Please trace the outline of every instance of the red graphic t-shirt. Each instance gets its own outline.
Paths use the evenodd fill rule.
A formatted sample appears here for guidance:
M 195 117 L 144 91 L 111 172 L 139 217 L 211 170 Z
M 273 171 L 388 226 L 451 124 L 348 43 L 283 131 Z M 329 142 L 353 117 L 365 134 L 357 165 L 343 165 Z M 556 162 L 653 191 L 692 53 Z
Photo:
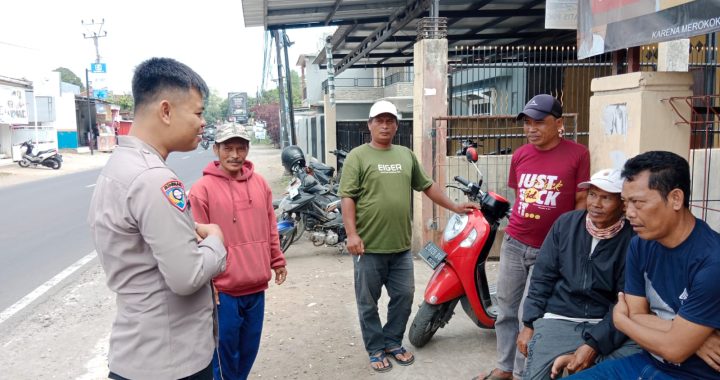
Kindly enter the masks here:
M 545 151 L 538 150 L 533 144 L 527 144 L 519 148 L 512 156 L 508 182 L 508 186 L 516 190 L 517 197 L 514 202 L 512 215 L 505 232 L 520 242 L 536 248 L 540 247 L 552 225 L 560 215 L 575 208 L 575 196 L 578 184 L 590 178 L 590 159 L 588 149 L 584 146 L 564 138 L 555 148 Z

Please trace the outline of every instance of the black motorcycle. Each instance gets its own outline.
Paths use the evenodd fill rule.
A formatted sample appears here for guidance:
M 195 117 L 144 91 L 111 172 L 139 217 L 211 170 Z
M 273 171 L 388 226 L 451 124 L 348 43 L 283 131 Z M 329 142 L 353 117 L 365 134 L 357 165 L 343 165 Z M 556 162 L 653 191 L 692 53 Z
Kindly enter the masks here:
M 316 171 L 312 173 L 307 169 L 302 151 L 298 146 L 290 146 L 283 151 L 281 157 L 283 164 L 294 176 L 287 190 L 287 195 L 276 205 L 281 214 L 278 220 L 281 247 L 284 251 L 304 233 L 308 232 L 308 238 L 315 246 L 336 246 L 343 250 L 346 237 L 340 206 L 340 199 L 328 184 L 321 184 Z M 329 178 L 333 177 L 331 172 Z
M 62 155 L 59 154 L 57 149 L 51 149 L 40 151 L 36 153 L 33 153 L 34 145 L 30 139 L 21 144 L 22 157 L 18 164 L 21 167 L 27 167 L 31 166 L 36 167 L 39 165 L 45 166 L 56 170 L 60 169 L 62 164 Z
M 335 168 L 318 161 L 313 160 L 307 165 L 306 172 L 311 175 L 315 176 L 322 185 L 329 185 L 332 191 L 336 192 L 339 185 L 341 174 L 341 169 L 338 169 L 336 176 L 335 173 Z M 338 165 L 341 168 L 344 161 L 348 154 L 348 152 L 342 149 L 338 149 L 329 152 L 337 157 Z

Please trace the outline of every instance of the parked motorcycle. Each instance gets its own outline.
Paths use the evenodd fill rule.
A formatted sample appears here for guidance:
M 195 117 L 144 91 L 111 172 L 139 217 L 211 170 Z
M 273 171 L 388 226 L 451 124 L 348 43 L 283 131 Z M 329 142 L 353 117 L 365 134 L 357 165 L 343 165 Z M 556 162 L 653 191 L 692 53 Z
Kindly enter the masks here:
M 278 229 L 280 236 L 281 247 L 284 251 L 305 232 L 309 233 L 308 237 L 317 247 L 322 245 L 344 247 L 346 236 L 340 208 L 340 198 L 327 185 L 323 185 L 316 176 L 309 173 L 306 169 L 304 155 L 299 147 L 291 146 L 284 149 L 281 155 L 283 166 L 294 175 L 287 190 L 287 195 L 278 203 L 277 207 L 281 213 L 278 223 Z
M 211 142 L 214 142 L 217 129 L 215 126 L 206 126 L 203 131 L 201 143 L 200 144 L 203 149 L 207 150 L 209 147 Z
M 34 145 L 30 139 L 21 144 L 22 159 L 17 163 L 21 167 L 27 167 L 31 166 L 36 167 L 39 165 L 45 166 L 57 170 L 61 168 L 62 164 L 62 155 L 59 154 L 57 149 L 52 149 L 36 152 L 38 153 L 33 153 Z
M 335 168 L 318 161 L 310 161 L 306 168 L 306 172 L 311 175 L 315 176 L 322 185 L 329 185 L 334 192 L 336 192 L 339 185 L 341 173 L 341 169 L 338 169 L 336 176 L 335 173 Z M 339 168 L 347 156 L 348 152 L 341 149 L 337 149 L 329 152 L 337 157 Z
M 485 267 L 500 221 L 509 215 L 510 205 L 507 199 L 493 192 L 484 192 L 479 188 L 482 184 L 482 174 L 476 165 L 477 159 L 477 150 L 468 146 L 466 156 L 480 174 L 480 179 L 477 184 L 458 176 L 453 179 L 463 186 L 447 185 L 462 191 L 470 201 L 480 204 L 480 209 L 464 215 L 453 214 L 448 221 L 442 236 L 440 247 L 429 241 L 419 254 L 434 271 L 424 293 L 424 300 L 415 316 L 409 331 L 409 339 L 414 346 L 422 347 L 430 340 L 439 328 L 443 327 L 450 321 L 457 303 L 461 303 L 465 312 L 476 325 L 482 328 L 493 328 L 497 314 L 496 307 L 495 287 L 488 283 Z

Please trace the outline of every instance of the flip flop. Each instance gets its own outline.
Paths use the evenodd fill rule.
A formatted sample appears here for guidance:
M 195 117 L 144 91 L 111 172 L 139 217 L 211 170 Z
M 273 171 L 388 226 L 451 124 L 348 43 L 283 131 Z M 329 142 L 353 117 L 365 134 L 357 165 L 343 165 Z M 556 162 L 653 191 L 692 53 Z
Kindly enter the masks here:
M 402 346 L 392 350 L 386 350 L 385 353 L 391 355 L 392 357 L 399 365 L 406 366 L 413 364 L 415 359 L 414 354 L 410 359 L 404 360 L 402 360 L 397 357 L 397 355 L 401 355 L 407 353 L 406 349 Z
M 483 375 L 479 375 L 472 378 L 472 380 L 508 380 L 508 379 L 503 377 L 497 376 L 493 374 L 494 369 L 493 369 L 486 375 L 482 377 L 481 376 Z
M 376 363 L 381 363 L 385 366 L 385 362 L 386 356 L 384 352 L 382 352 L 378 355 L 371 355 L 370 358 L 370 366 L 374 371 L 379 372 L 386 372 L 391 370 L 392 368 L 392 364 L 388 359 L 387 363 L 387 366 L 381 367 L 376 367 L 371 364 Z

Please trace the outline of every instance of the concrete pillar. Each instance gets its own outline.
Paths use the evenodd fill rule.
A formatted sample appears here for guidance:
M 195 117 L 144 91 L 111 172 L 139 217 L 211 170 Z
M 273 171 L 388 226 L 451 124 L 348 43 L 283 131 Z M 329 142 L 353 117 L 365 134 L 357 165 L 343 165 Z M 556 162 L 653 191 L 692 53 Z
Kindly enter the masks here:
M 593 95 L 590 100 L 589 148 L 591 157 L 591 172 L 610 167 L 621 168 L 626 160 L 640 153 L 652 150 L 664 150 L 674 152 L 687 159 L 689 154 L 690 129 L 687 124 L 675 125 L 680 119 L 667 100 L 672 97 L 687 97 L 692 95 L 692 77 L 690 73 L 662 72 L 637 72 L 620 75 L 593 79 L 591 85 Z M 691 111 L 684 102 L 673 102 L 687 120 Z
M 329 97 L 326 93 L 324 96 L 324 113 L 325 117 L 324 124 L 324 131 L 325 141 L 321 145 L 326 158 L 325 163 L 337 169 L 337 161 L 336 156 L 328 153 L 331 150 L 337 149 L 336 115 L 336 108 L 335 104 L 331 104 Z
M 443 162 L 446 151 L 446 133 L 444 129 L 432 137 L 433 118 L 447 116 L 447 66 L 448 43 L 446 39 L 424 39 L 417 42 L 414 47 L 414 77 L 413 100 L 413 149 L 425 171 L 431 176 L 433 172 L 433 149 L 432 138 L 436 141 L 435 155 L 443 159 L 437 162 Z M 417 252 L 428 239 L 437 241 L 436 237 L 441 233 L 442 226 L 436 226 L 437 218 L 433 211 L 433 204 L 423 193 L 415 193 L 414 198 L 412 251 Z M 437 165 L 434 178 L 439 185 L 444 186 L 445 178 L 444 165 Z

